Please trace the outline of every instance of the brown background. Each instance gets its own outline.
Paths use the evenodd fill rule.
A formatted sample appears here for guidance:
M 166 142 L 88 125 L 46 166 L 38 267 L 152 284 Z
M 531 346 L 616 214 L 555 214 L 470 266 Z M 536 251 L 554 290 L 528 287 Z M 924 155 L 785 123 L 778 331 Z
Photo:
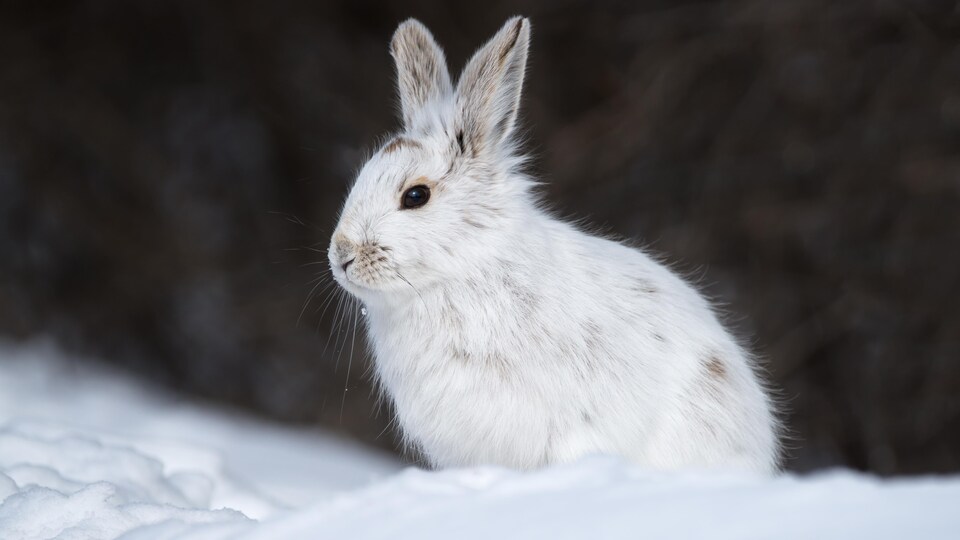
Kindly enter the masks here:
M 532 0 L 513 4 L 418 1 L 381 6 L 373 3 L 133 1 L 6 2 L 0 14 L 0 335 L 13 339 L 52 334 L 68 349 L 108 359 L 163 385 L 251 409 L 281 421 L 319 424 L 392 449 L 388 411 L 377 411 L 366 378 L 355 368 L 348 384 L 335 347 L 324 350 L 332 320 L 309 307 L 296 323 L 319 262 L 339 203 L 376 137 L 396 127 L 388 38 L 399 21 L 415 15 L 433 29 L 455 69 L 513 13 L 532 16 L 533 41 L 523 120 L 548 199 L 559 211 L 640 241 L 664 254 L 723 306 L 729 322 L 767 361 L 771 378 L 781 390 L 793 436 L 792 469 L 838 464 L 885 473 L 960 470 L 960 9 L 946 1 L 769 0 L 596 2 Z

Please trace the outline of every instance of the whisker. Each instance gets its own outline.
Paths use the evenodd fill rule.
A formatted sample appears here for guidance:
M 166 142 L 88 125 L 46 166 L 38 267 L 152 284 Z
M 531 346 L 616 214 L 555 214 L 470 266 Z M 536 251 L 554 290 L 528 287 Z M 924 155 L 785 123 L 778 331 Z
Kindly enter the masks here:
M 338 331 L 335 339 L 334 348 L 337 354 L 335 365 L 335 371 L 339 370 L 339 364 L 347 340 L 346 337 L 343 324 L 346 321 L 350 321 L 347 318 L 347 313 L 353 300 L 352 296 L 348 295 L 342 311 L 340 315 L 340 319 L 337 325 Z M 343 343 L 340 343 L 340 336 L 344 335 Z
M 396 424 L 397 420 L 397 419 L 396 415 L 394 415 L 384 428 L 375 438 L 376 441 L 378 439 L 392 427 Z
M 327 249 L 320 249 L 308 246 L 302 246 L 299 248 L 291 248 L 294 249 L 299 249 L 320 253 L 327 253 Z
M 327 298 L 315 311 L 314 313 L 321 312 L 320 317 L 321 321 L 329 306 L 332 304 L 332 300 L 336 297 L 335 290 L 325 291 L 327 294 Z
M 297 320 L 296 326 L 299 327 L 301 320 L 306 309 L 309 305 L 312 300 L 315 296 L 314 294 L 318 287 L 319 287 L 323 284 L 322 280 L 323 276 L 319 276 L 319 277 L 315 279 L 316 283 L 311 289 L 307 296 Z M 325 291 L 330 286 L 329 282 L 323 290 Z
M 312 223 L 306 221 L 291 213 L 279 211 L 267 211 L 268 214 L 276 215 L 282 217 L 289 222 L 295 224 L 323 233 L 325 233 L 324 228 Z
M 310 285 L 322 280 L 323 279 L 328 276 L 321 274 L 317 274 L 314 278 L 307 282 L 306 285 Z
M 415 291 L 423 305 L 426 309 L 428 307 L 422 295 L 418 289 L 412 285 L 412 283 L 403 276 L 399 271 L 395 270 L 395 272 L 400 279 L 402 280 Z
M 324 355 L 330 344 L 331 339 L 335 333 L 339 314 L 343 303 L 345 291 L 342 289 L 337 289 L 337 306 L 335 310 L 331 324 L 331 328 L 328 337 L 321 355 Z M 336 347 L 336 341 L 334 344 L 334 350 Z
M 359 307 L 355 300 L 354 305 L 353 329 L 350 348 L 347 371 L 343 395 L 342 397 L 340 415 L 340 423 L 342 424 L 343 409 L 345 404 L 346 394 L 348 390 L 353 357 L 355 349 L 356 339 L 356 333 L 358 322 Z

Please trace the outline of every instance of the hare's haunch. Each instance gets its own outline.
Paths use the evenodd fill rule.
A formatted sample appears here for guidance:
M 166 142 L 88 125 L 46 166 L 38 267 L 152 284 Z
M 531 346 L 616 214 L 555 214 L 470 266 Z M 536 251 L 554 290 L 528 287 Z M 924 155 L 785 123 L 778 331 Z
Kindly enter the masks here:
M 329 249 L 330 266 L 338 283 L 364 303 L 378 383 L 393 402 L 404 438 L 436 466 L 494 464 L 523 469 L 572 460 L 589 453 L 614 453 L 655 468 L 726 467 L 765 472 L 776 470 L 778 458 L 777 426 L 770 401 L 753 370 L 750 358 L 718 321 L 707 301 L 683 280 L 642 251 L 585 232 L 548 214 L 531 191 L 534 181 L 522 172 L 524 158 L 517 149 L 515 131 L 530 34 L 529 20 L 514 17 L 471 58 L 454 87 L 442 51 L 424 25 L 412 19 L 399 25 L 390 49 L 396 64 L 403 127 L 362 169 L 346 201 Z

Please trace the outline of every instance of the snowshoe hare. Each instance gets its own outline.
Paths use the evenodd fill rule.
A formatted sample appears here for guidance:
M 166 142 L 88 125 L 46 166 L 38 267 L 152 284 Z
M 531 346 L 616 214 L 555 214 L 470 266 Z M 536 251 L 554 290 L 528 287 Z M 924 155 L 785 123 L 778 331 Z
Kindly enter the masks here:
M 525 469 L 574 460 L 589 453 L 614 453 L 651 468 L 719 467 L 761 472 L 776 471 L 778 459 L 777 426 L 770 401 L 751 366 L 751 358 L 719 323 L 708 302 L 686 282 L 639 249 L 585 232 L 541 209 L 514 137 L 530 35 L 530 21 L 516 16 L 470 59 L 454 88 L 441 49 L 425 26 L 412 19 L 401 24 L 392 38 L 391 52 L 396 64 L 403 129 L 378 150 L 360 172 L 344 205 L 328 251 L 335 280 L 363 303 L 378 383 L 393 402 L 403 437 L 437 467 L 489 464 Z

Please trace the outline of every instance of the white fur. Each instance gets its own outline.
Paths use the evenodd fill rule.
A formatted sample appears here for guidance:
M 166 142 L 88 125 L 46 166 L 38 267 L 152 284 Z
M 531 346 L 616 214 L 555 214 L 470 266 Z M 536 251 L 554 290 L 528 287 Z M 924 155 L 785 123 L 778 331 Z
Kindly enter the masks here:
M 412 19 L 402 24 L 393 38 L 392 51 L 397 64 L 404 126 L 400 142 L 382 148 L 362 169 L 345 205 L 328 254 L 336 281 L 365 304 L 378 381 L 394 404 L 404 437 L 438 467 L 492 464 L 524 469 L 573 460 L 588 453 L 614 453 L 656 468 L 726 467 L 765 472 L 776 470 L 778 458 L 777 428 L 771 404 L 751 366 L 751 359 L 718 321 L 707 301 L 682 279 L 638 249 L 586 233 L 543 212 L 531 192 L 532 181 L 518 170 L 522 164 L 513 136 L 529 39 L 529 21 L 515 17 L 471 59 L 453 90 L 442 53 L 425 27 Z M 400 209 L 402 191 L 423 182 L 432 188 L 430 201 L 421 208 Z M 355 259 L 344 273 L 343 263 Z

